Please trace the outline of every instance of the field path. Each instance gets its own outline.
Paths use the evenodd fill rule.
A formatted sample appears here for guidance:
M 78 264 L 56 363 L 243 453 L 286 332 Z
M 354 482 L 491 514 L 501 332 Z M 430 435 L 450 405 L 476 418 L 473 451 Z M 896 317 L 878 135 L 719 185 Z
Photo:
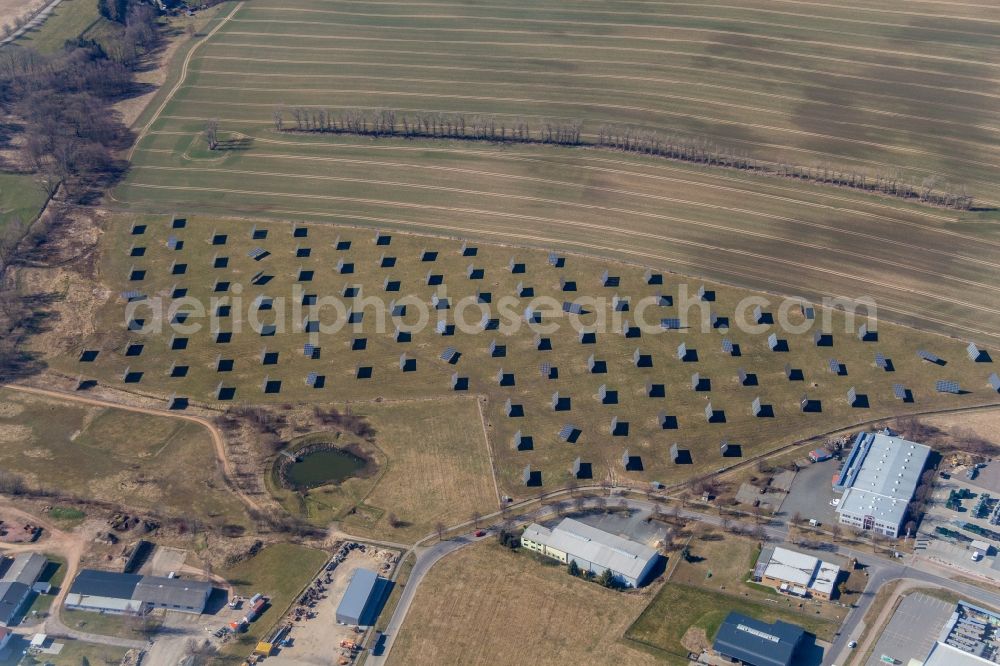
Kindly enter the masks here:
M 194 54 L 204 44 L 228 21 L 242 8 L 243 2 L 241 1 L 201 39 L 201 41 L 189 50 L 182 64 L 180 76 L 173 87 L 146 124 L 138 132 L 127 157 L 128 161 L 132 162 L 135 151 L 138 146 L 175 95 L 183 86 L 188 73 L 189 66 Z
M 60 391 L 7 383 L 0 385 L 0 387 L 20 392 L 43 396 L 62 401 L 73 402 L 111 409 L 117 409 L 154 416 L 177 419 L 198 424 L 207 430 L 212 440 L 217 458 L 229 489 L 250 509 L 260 512 L 264 509 L 252 498 L 239 488 L 235 481 L 235 474 L 225 449 L 225 441 L 221 432 L 211 421 L 206 418 L 159 409 L 133 406 L 100 399 L 75 395 Z

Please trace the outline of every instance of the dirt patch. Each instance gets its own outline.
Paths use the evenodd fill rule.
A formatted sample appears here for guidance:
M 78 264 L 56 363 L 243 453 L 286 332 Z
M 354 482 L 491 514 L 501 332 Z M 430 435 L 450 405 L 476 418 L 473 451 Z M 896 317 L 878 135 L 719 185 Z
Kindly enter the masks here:
M 138 498 L 146 502 L 156 501 L 162 497 L 163 493 L 155 483 L 136 479 L 127 470 L 108 477 L 93 480 L 90 485 L 96 495 L 104 497 L 121 498 L 128 498 L 133 501 Z
M 18 424 L 0 424 L 0 444 L 24 443 L 30 441 L 33 437 L 33 429 L 27 426 Z
M 14 402 L 8 402 L 0 402 L 0 419 L 8 419 L 13 418 L 21 414 L 24 410 L 24 406 Z
M 53 233 L 48 234 L 45 247 L 46 264 L 21 267 L 11 271 L 8 280 L 12 280 L 22 295 L 55 295 L 45 307 L 51 314 L 46 321 L 46 327 L 31 337 L 27 347 L 47 358 L 75 349 L 81 340 L 94 334 L 96 330 L 97 312 L 112 296 L 111 292 L 97 281 L 96 247 L 102 233 L 103 212 L 94 210 L 75 210 L 56 213 L 47 210 L 43 217 L 43 222 L 53 215 L 64 215 L 66 219 L 54 224 Z
M 39 447 L 35 447 L 30 449 L 26 449 L 21 452 L 26 457 L 37 459 L 53 459 L 54 456 L 50 450 Z
M 952 434 L 957 430 L 971 431 L 974 435 L 991 442 L 1000 444 L 1000 438 L 997 434 L 1000 430 L 1000 409 L 955 414 L 951 414 L 923 417 L 924 422 Z
M 682 646 L 690 652 L 695 653 L 700 653 L 708 649 L 711 645 L 705 632 L 704 629 L 696 627 L 690 627 L 685 633 L 680 642 Z

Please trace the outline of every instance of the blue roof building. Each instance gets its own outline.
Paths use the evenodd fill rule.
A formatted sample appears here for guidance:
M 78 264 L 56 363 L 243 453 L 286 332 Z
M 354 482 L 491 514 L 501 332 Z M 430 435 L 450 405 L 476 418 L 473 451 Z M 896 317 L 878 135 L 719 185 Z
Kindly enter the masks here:
M 751 666 L 791 666 L 796 652 L 805 637 L 805 632 L 802 628 L 792 624 L 780 621 L 770 624 L 765 623 L 732 611 L 721 625 L 713 644 L 713 649 L 721 655 Z
M 379 579 L 376 573 L 367 569 L 360 568 L 355 571 L 336 611 L 336 621 L 341 624 L 366 626 L 374 621 L 373 614 L 374 606 L 378 605 L 375 592 L 378 585 Z

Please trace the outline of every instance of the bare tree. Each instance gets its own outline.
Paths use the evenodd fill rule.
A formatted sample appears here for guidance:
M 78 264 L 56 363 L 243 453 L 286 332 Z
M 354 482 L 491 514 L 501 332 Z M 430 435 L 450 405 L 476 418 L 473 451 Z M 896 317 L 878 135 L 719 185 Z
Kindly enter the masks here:
M 480 522 L 482 517 L 479 511 L 472 511 L 470 518 L 474 525 L 474 529 L 479 530 Z
M 209 119 L 206 123 L 202 134 L 208 146 L 209 150 L 215 150 L 218 146 L 218 131 L 219 123 L 218 119 Z
M 443 535 L 445 530 L 445 526 L 443 522 L 438 521 L 435 524 L 434 528 L 437 535 L 439 541 L 443 541 Z

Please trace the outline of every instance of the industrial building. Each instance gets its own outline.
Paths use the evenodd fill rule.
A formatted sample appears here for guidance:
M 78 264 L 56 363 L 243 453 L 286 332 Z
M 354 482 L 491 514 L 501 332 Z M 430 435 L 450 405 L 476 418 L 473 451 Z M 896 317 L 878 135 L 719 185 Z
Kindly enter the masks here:
M 0 626 L 7 627 L 16 625 L 20 620 L 32 596 L 31 588 L 23 583 L 6 581 L 0 583 Z
M 863 432 L 858 435 L 842 469 L 834 480 L 833 491 L 844 493 L 836 509 L 840 523 L 859 529 L 869 530 L 891 537 L 899 537 L 910 504 L 931 451 L 929 447 L 902 439 L 887 430 L 882 432 Z
M 713 644 L 713 650 L 724 657 L 738 661 L 749 666 L 790 666 L 794 661 L 796 654 L 806 635 L 801 627 L 781 621 L 768 624 L 731 611 L 720 627 Z
M 767 547 L 762 550 L 754 570 L 753 579 L 761 583 L 773 587 L 780 592 L 794 596 L 815 598 L 829 601 L 833 596 L 840 570 L 838 566 L 811 556 L 779 547 Z
M 530 524 L 521 536 L 521 544 L 524 548 L 557 560 L 565 564 L 575 562 L 580 569 L 600 576 L 606 569 L 611 571 L 616 582 L 627 587 L 638 587 L 642 585 L 660 558 L 656 550 L 640 543 L 608 533 L 573 519 L 567 518 L 551 529 L 537 524 Z
M 960 601 L 944 626 L 927 656 L 922 662 L 914 659 L 909 663 L 913 666 L 995 666 L 1000 656 L 1000 636 L 997 631 L 1000 626 L 1000 616 L 990 611 Z
M 338 623 L 347 625 L 368 626 L 373 624 L 378 615 L 387 592 L 387 581 L 381 580 L 375 572 L 364 568 L 360 568 L 355 570 L 341 600 L 337 608 L 335 617 Z
M 18 582 L 31 587 L 35 585 L 44 572 L 48 562 L 47 558 L 41 554 L 25 552 L 17 555 L 1 577 L 0 582 Z
M 186 579 L 149 576 L 85 569 L 78 574 L 71 587 L 65 601 L 66 608 L 71 609 L 123 614 L 144 612 L 156 608 L 199 614 L 203 612 L 213 589 L 210 583 Z

